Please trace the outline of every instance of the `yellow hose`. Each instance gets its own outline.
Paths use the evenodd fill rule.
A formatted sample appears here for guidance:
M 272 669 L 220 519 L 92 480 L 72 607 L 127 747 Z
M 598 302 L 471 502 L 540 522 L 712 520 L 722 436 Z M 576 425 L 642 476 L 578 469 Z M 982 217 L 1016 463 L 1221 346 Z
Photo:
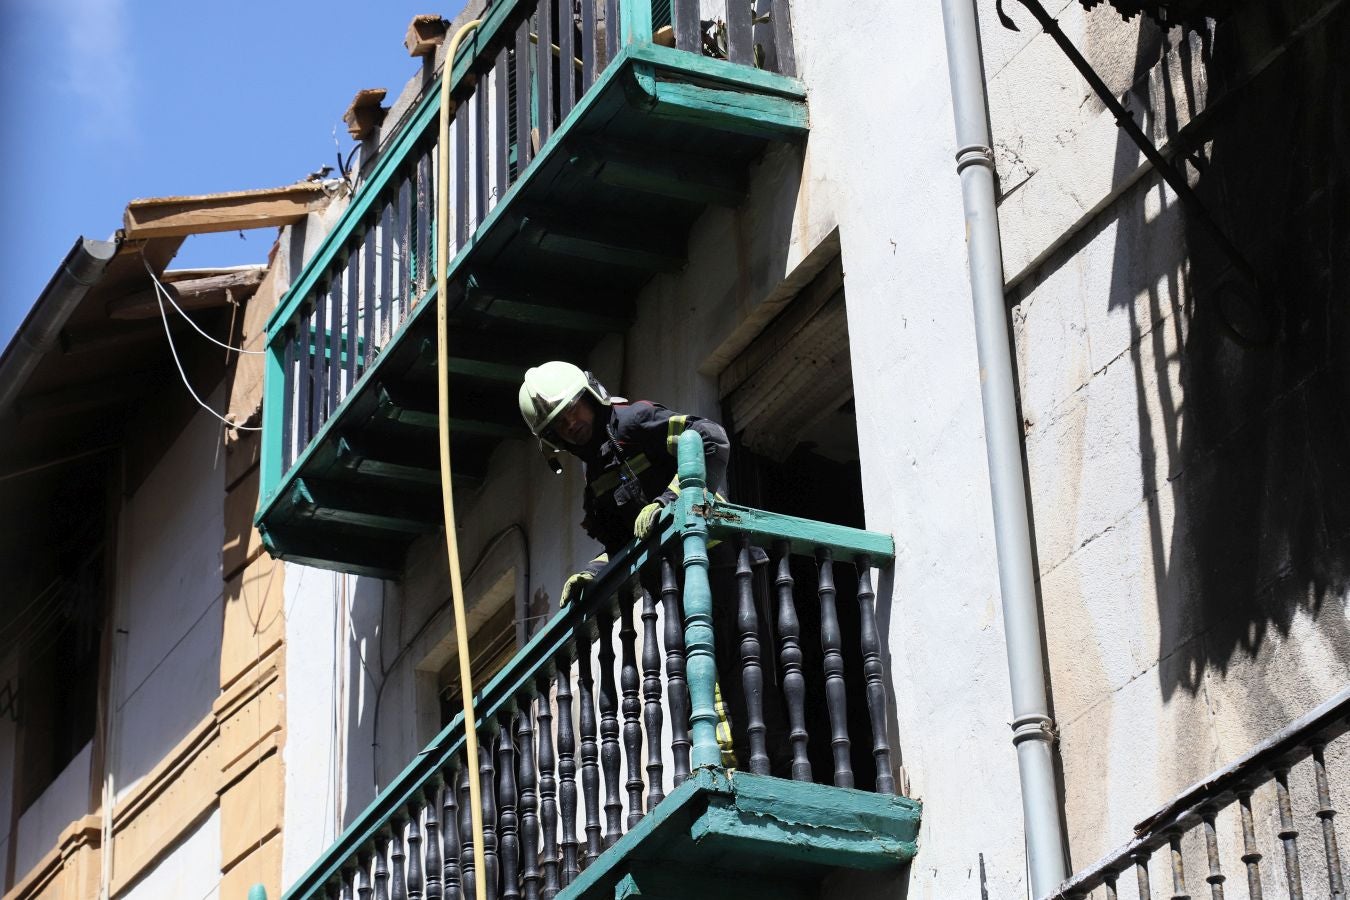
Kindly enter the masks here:
M 449 252 L 449 126 L 453 110 L 451 87 L 455 55 L 462 38 L 478 26 L 481 19 L 465 23 L 452 38 L 443 65 L 439 122 L 436 260 L 438 374 L 438 427 L 441 488 L 464 714 L 466 759 L 470 799 L 476 900 L 486 900 L 487 892 L 483 839 L 483 820 L 480 779 L 478 775 L 478 746 L 462 577 L 457 542 L 451 475 L 449 422 L 447 269 Z

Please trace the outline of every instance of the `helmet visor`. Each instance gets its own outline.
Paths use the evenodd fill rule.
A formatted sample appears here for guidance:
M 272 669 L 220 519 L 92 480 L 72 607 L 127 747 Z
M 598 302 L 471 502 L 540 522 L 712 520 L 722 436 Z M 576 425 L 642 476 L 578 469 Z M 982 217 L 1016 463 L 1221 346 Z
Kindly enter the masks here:
M 535 397 L 536 408 L 544 414 L 537 427 L 536 435 L 553 446 L 558 446 L 561 440 L 558 434 L 556 426 L 559 418 L 569 409 L 580 401 L 585 388 L 574 391 L 569 397 L 555 401 Z M 546 409 L 549 404 L 553 405 L 551 409 Z

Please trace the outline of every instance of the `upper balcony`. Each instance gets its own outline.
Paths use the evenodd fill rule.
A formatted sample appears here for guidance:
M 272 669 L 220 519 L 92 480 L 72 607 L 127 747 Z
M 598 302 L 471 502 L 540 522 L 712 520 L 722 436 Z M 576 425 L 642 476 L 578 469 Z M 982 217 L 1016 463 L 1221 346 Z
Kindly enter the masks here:
M 380 155 L 336 227 L 327 235 L 269 321 L 258 530 L 275 557 L 358 574 L 397 575 L 410 542 L 442 524 L 430 485 L 438 484 L 434 288 L 438 141 L 450 141 L 452 226 L 448 271 L 452 456 L 456 483 L 473 485 L 483 477 L 491 453 L 502 439 L 527 437 L 513 396 L 526 366 L 545 358 L 582 358 L 604 335 L 626 330 L 638 291 L 654 274 L 683 268 L 688 230 L 708 205 L 737 206 L 745 195 L 748 167 L 770 143 L 800 140 L 808 128 L 804 89 L 794 78 L 787 2 L 730 2 L 714 23 L 700 22 L 700 4 L 686 0 L 615 0 L 561 6 L 537 0 L 496 0 L 452 60 L 454 119 L 448 135 L 439 135 L 439 96 L 430 90 Z
M 664 512 L 659 534 L 623 548 L 576 602 L 564 608 L 476 696 L 477 759 L 468 756 L 464 715 L 454 718 L 287 892 L 284 900 L 319 898 L 468 898 L 485 878 L 488 898 L 577 898 L 816 897 L 823 878 L 838 870 L 896 870 L 915 855 L 921 807 L 895 792 L 882 657 L 871 569 L 891 565 L 895 545 L 887 535 L 726 504 L 705 490 L 701 438 L 688 431 L 679 440 L 679 500 Z M 474 863 L 468 779 L 480 780 L 483 865 Z

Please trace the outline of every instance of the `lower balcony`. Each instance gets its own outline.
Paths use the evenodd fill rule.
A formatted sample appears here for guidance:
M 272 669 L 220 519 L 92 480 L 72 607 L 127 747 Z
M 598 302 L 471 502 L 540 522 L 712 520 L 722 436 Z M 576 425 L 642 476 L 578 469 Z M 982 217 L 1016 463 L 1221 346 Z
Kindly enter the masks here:
M 718 501 L 704 490 L 700 438 L 687 432 L 680 443 L 680 499 L 665 514 L 660 534 L 625 547 L 573 605 L 563 608 L 476 697 L 478 759 L 467 759 L 463 715 L 441 732 L 286 894 L 287 898 L 334 897 L 472 897 L 478 880 L 486 878 L 488 897 L 681 898 L 695 895 L 813 897 L 823 877 L 840 869 L 886 870 L 905 866 L 915 854 L 921 807 L 896 793 L 871 570 L 893 560 L 893 541 L 886 535 L 785 516 Z M 468 779 L 479 778 L 484 828 L 481 870 L 474 862 Z

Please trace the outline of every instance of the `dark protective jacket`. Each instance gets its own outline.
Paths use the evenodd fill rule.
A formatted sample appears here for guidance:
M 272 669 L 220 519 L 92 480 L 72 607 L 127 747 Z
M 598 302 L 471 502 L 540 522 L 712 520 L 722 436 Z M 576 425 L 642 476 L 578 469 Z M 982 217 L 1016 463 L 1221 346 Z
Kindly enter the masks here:
M 685 430 L 692 429 L 702 436 L 709 489 L 724 493 L 730 443 L 723 428 L 713 420 L 674 412 L 661 405 L 647 401 L 615 402 L 597 415 L 597 435 L 590 445 L 578 454 L 584 462 L 586 479 L 583 528 L 604 546 L 607 553 L 613 553 L 632 539 L 634 523 L 639 512 L 652 501 L 668 505 L 677 497 L 677 440 Z M 589 569 L 596 571 L 602 566 L 593 564 Z

